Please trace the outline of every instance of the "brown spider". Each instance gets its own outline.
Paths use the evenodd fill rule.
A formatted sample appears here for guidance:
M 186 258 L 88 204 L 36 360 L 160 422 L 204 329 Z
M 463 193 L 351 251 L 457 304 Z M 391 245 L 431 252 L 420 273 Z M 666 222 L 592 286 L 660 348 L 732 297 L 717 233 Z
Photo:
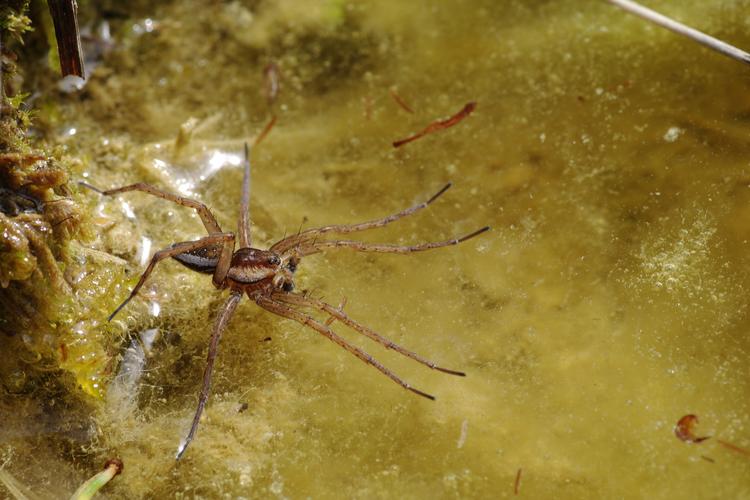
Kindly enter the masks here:
M 336 307 L 306 294 L 294 293 L 293 276 L 302 257 L 336 248 L 347 248 L 363 252 L 399 253 L 403 254 L 454 245 L 474 237 L 488 230 L 487 226 L 459 238 L 407 246 L 363 242 L 352 240 L 328 240 L 319 238 L 326 234 L 346 234 L 384 226 L 427 207 L 450 187 L 450 182 L 427 201 L 383 218 L 355 224 L 325 226 L 306 230 L 280 240 L 266 250 L 251 248 L 249 212 L 250 182 L 249 149 L 245 143 L 245 154 L 242 199 L 238 228 L 240 248 L 235 251 L 235 233 L 223 231 L 205 204 L 164 191 L 147 184 L 139 183 L 104 191 L 85 183 L 81 184 L 104 195 L 113 195 L 129 191 L 141 191 L 196 210 L 209 234 L 199 240 L 176 243 L 154 254 L 146 269 L 126 300 L 108 317 L 109 321 L 136 295 L 158 262 L 170 256 L 191 270 L 213 275 L 213 283 L 216 288 L 231 290 L 230 296 L 220 311 L 212 332 L 198 405 L 188 434 L 175 456 L 178 461 L 194 437 L 203 411 L 208 399 L 214 363 L 220 338 L 244 293 L 261 307 L 275 314 L 291 319 L 311 328 L 375 368 L 401 386 L 421 396 L 434 400 L 434 396 L 412 387 L 365 352 L 336 334 L 329 326 L 333 320 L 337 320 L 363 335 L 382 345 L 433 369 L 454 375 L 465 376 L 463 372 L 443 368 L 396 344 L 354 320 L 342 311 L 342 306 Z M 317 309 L 329 315 L 328 322 L 320 322 L 297 308 Z

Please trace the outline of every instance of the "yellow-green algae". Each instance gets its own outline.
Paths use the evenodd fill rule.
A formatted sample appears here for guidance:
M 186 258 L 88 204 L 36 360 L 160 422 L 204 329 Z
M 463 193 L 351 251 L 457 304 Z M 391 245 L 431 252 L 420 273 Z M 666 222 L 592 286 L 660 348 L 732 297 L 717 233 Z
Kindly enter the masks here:
M 26 77 L 43 72 L 27 67 L 25 73 L 14 61 L 32 53 L 23 48 L 23 33 L 33 31 L 26 15 L 27 2 L 13 2 L 0 9 L 1 26 L 7 43 L 3 57 L 3 87 L 0 111 L 0 194 L 2 205 L 0 216 L 0 327 L 4 352 L 11 358 L 0 371 L 3 385 L 10 393 L 30 391 L 33 385 L 28 373 L 62 369 L 72 373 L 78 386 L 90 395 L 100 398 L 115 352 L 107 352 L 112 345 L 111 337 L 116 330 L 90 318 L 112 306 L 111 294 L 105 292 L 123 280 L 122 269 L 100 265 L 101 258 L 77 242 L 92 239 L 81 226 L 83 215 L 69 184 L 69 172 L 79 164 L 61 148 L 54 148 L 39 141 L 32 145 L 26 134 L 31 124 L 30 113 L 23 103 L 30 93 L 22 93 L 20 87 Z
M 71 468 L 80 479 L 92 473 L 103 456 L 119 455 L 126 467 L 108 492 L 113 497 L 495 498 L 512 496 L 516 470 L 523 467 L 520 494 L 533 498 L 750 498 L 750 460 L 714 444 L 688 445 L 673 437 L 673 424 L 687 412 L 700 415 L 702 433 L 750 448 L 747 241 L 750 236 L 747 68 L 621 13 L 601 1 L 285 2 L 167 2 L 119 25 L 114 49 L 80 96 L 59 103 L 58 142 L 84 161 L 80 174 L 103 188 L 141 180 L 192 193 L 210 204 L 225 228 L 235 228 L 241 171 L 230 166 L 201 179 L 216 144 L 234 154 L 270 115 L 263 92 L 262 67 L 274 59 L 282 70 L 282 91 L 274 108 L 280 123 L 254 155 L 252 207 L 256 243 L 266 245 L 299 227 L 362 220 L 390 213 L 428 196 L 449 179 L 456 186 L 427 212 L 362 238 L 375 241 L 413 242 L 443 238 L 489 224 L 493 231 L 462 246 L 411 256 L 332 253 L 303 260 L 298 284 L 336 303 L 346 295 L 348 314 L 424 356 L 469 372 L 465 379 L 438 374 L 349 335 L 411 383 L 439 396 L 434 404 L 411 395 L 315 333 L 244 303 L 224 337 L 206 418 L 182 462 L 172 460 L 194 410 L 211 323 L 224 296 L 207 279 L 170 262 L 160 265 L 140 300 L 130 304 L 117 320 L 136 337 L 150 329 L 159 332 L 139 383 L 100 404 L 92 418 L 76 407 L 50 411 L 51 417 L 89 419 L 96 432 L 80 433 L 80 450 L 33 447 L 35 435 L 8 441 L 6 467 L 26 484 L 70 484 Z M 188 210 L 138 194 L 103 200 L 88 192 L 92 218 L 102 227 L 90 248 L 117 257 L 103 268 L 137 275 L 145 238 L 156 248 L 201 235 L 199 220 Z M 712 4 L 692 1 L 649 5 L 740 46 L 750 47 L 745 0 Z M 479 103 L 476 113 L 456 127 L 393 151 L 389 143 L 457 110 L 471 99 Z M 174 149 L 180 126 L 196 117 L 198 130 Z M 417 111 L 406 115 L 387 94 L 391 85 Z M 39 396 L 16 399 L 17 409 L 33 408 Z M 94 311 L 87 321 L 102 322 L 107 313 Z

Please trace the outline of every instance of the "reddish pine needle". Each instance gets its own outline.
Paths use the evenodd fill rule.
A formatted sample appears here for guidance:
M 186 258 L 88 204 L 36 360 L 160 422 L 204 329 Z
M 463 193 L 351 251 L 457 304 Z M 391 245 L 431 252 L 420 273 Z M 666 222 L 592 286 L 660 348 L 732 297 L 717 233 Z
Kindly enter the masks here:
M 434 132 L 452 127 L 461 121 L 473 112 L 476 107 L 476 102 L 469 102 L 456 114 L 444 120 L 437 120 L 431 123 L 423 130 L 409 137 L 393 142 L 393 147 L 397 148 L 416 140 L 426 135 Z
M 389 92 L 391 96 L 398 105 L 408 113 L 413 114 L 414 112 L 412 108 L 397 94 L 394 88 L 390 88 Z
M 723 446 L 731 450 L 742 454 L 748 456 L 750 456 L 750 451 L 733 444 L 717 438 L 717 442 Z
M 514 495 L 518 495 L 519 493 L 520 487 L 520 483 L 522 472 L 522 468 L 519 468 L 516 475 L 514 485 Z
M 255 139 L 253 143 L 253 147 L 257 146 L 269 133 L 275 124 L 277 120 L 277 116 L 274 114 L 261 132 Z
M 674 430 L 675 436 L 682 441 L 692 443 L 699 443 L 710 438 L 709 436 L 701 437 L 697 437 L 694 433 L 694 428 L 698 421 L 698 417 L 692 414 L 688 414 L 679 419 Z

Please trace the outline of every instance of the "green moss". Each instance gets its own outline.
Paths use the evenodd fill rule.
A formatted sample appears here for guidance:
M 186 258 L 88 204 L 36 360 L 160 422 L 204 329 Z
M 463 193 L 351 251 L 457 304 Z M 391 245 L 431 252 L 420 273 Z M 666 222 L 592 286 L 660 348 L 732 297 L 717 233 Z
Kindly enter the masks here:
M 25 13 L 28 9 L 29 1 L 26 0 L 22 1 L 10 1 L 4 6 L 0 8 L 0 28 L 6 41 L 9 39 L 19 44 L 23 44 L 23 38 L 25 33 L 32 31 L 31 20 Z
M 111 291 L 125 280 L 123 270 L 102 265 L 76 241 L 95 232 L 82 227 L 85 218 L 69 181 L 72 172 L 80 173 L 80 163 L 70 156 L 58 153 L 54 156 L 47 152 L 44 144 L 33 144 L 25 133 L 31 125 L 31 112 L 23 108 L 29 93 L 20 91 L 18 68 L 7 51 L 3 57 L 7 80 L 14 82 L 15 94 L 2 93 L 2 113 L 0 117 L 0 191 L 3 201 L 0 214 L 0 329 L 4 334 L 20 339 L 6 355 L 29 360 L 27 370 L 63 369 L 74 375 L 75 383 L 71 388 L 98 397 L 102 396 L 111 365 L 113 335 L 120 330 L 86 318 L 104 318 L 116 300 Z M 26 12 L 27 2 L 5 7 L 0 12 L 3 39 L 10 39 L 20 46 L 23 34 L 31 30 Z

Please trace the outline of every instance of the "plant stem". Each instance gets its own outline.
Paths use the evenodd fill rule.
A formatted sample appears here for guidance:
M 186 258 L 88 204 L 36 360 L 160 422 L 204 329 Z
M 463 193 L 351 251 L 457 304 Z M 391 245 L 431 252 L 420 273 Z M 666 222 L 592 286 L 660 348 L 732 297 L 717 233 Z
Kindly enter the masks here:
M 104 470 L 93 476 L 78 488 L 75 493 L 71 496 L 71 500 L 89 500 L 104 486 L 113 478 L 122 472 L 123 464 L 120 460 L 115 458 L 108 461 L 105 465 Z
M 750 63 L 750 53 L 744 51 L 738 48 L 686 25 L 672 19 L 630 0 L 605 0 L 610 3 L 621 8 L 626 11 L 679 34 L 687 37 L 711 49 L 721 53 L 727 56 L 746 63 Z

